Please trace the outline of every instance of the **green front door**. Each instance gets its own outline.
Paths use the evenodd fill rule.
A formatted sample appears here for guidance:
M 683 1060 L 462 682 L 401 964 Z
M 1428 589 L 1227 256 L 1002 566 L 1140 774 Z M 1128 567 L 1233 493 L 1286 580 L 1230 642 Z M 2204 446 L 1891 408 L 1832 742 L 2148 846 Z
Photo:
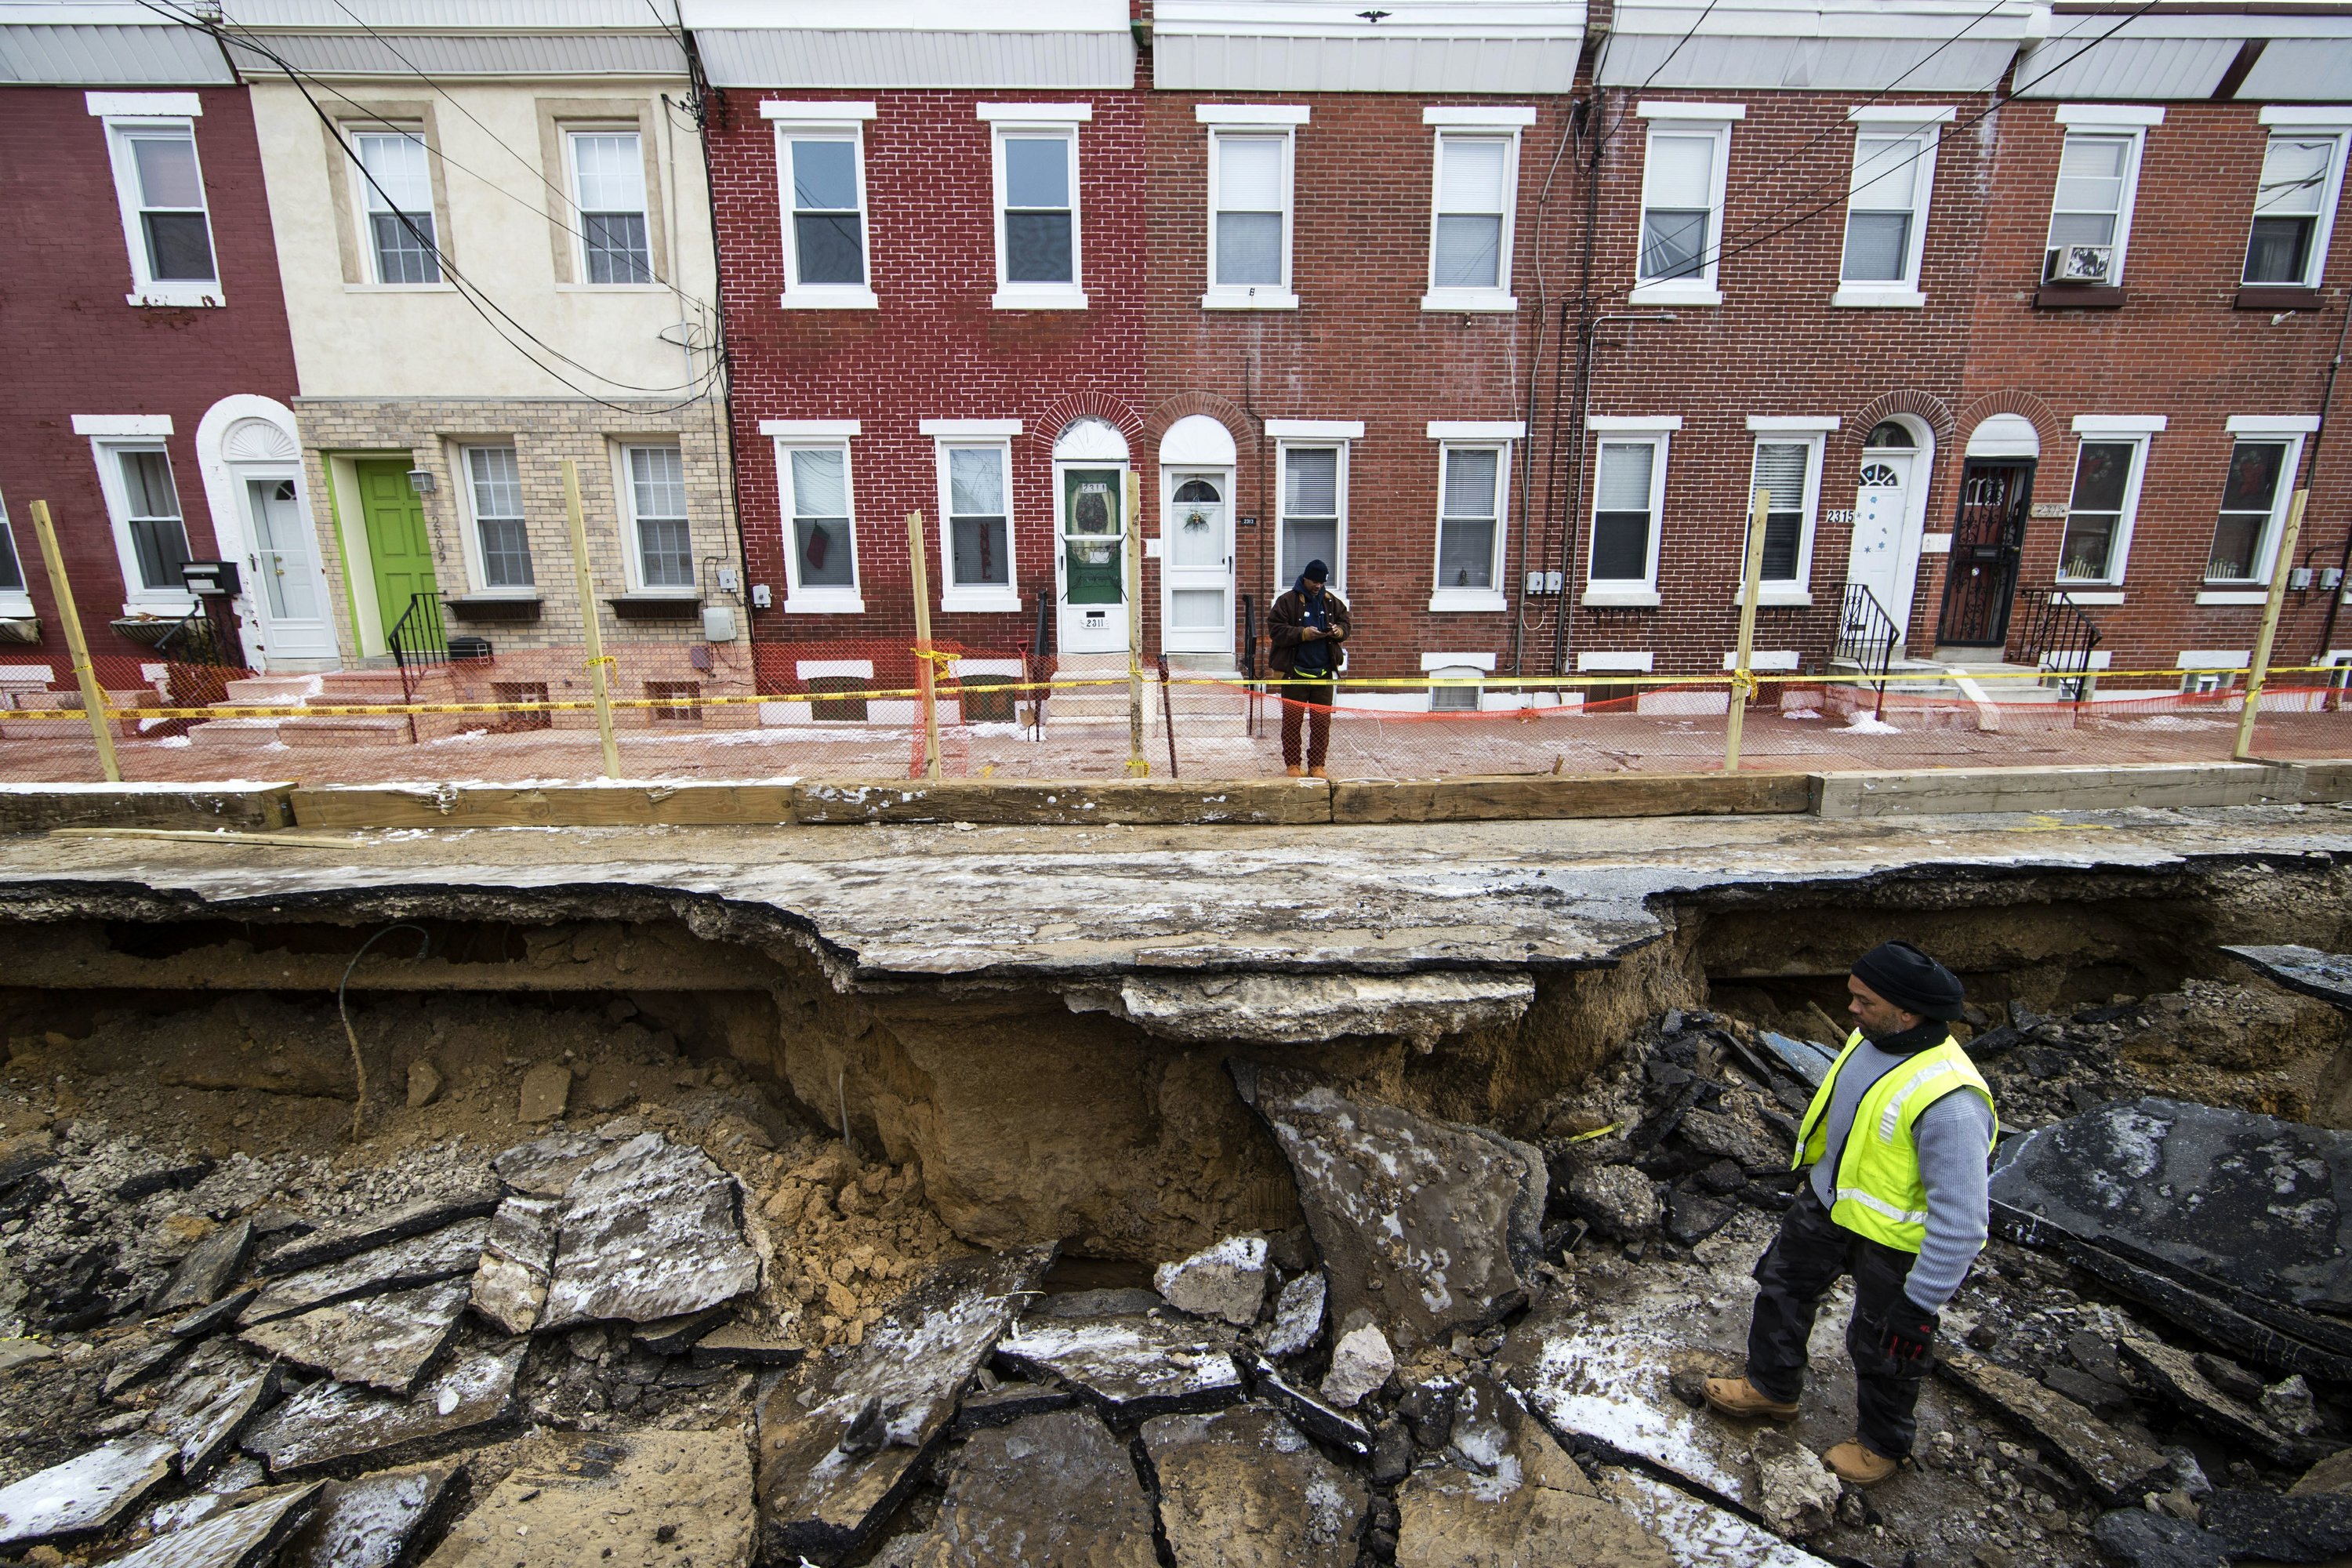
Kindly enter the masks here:
M 436 592 L 435 561 L 422 502 L 408 483 L 406 460 L 359 460 L 354 466 L 360 492 L 364 531 L 383 631 L 388 635 L 416 595 Z

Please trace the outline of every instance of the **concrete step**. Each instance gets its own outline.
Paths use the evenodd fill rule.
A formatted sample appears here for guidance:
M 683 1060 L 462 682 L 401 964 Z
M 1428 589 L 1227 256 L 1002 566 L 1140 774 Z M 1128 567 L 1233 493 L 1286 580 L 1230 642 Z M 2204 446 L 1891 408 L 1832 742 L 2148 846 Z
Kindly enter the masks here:
M 277 674 L 231 679 L 225 684 L 225 701 L 230 705 L 246 706 L 282 703 L 290 705 L 320 690 L 325 676 L 318 674 Z
M 294 747 L 327 747 L 349 744 L 406 744 L 410 739 L 410 724 L 405 717 L 388 715 L 324 715 L 278 720 L 278 739 Z
M 279 741 L 280 721 L 273 719 L 229 718 L 191 723 L 186 732 L 194 749 L 209 752 L 229 752 L 253 751 Z

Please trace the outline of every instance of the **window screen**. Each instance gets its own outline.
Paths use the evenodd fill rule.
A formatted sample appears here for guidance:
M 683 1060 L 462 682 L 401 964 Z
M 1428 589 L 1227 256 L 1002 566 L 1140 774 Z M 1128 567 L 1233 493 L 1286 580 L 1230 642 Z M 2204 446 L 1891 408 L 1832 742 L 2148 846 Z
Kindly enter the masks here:
M 1283 281 L 1285 207 L 1283 171 L 1285 139 L 1279 136 L 1232 136 L 1215 138 L 1217 159 L 1214 283 L 1220 286 L 1277 286 Z
M 1654 471 L 1658 448 L 1651 442 L 1603 442 L 1599 458 L 1590 577 L 1596 582 L 1648 582 Z
M 2305 284 L 2336 144 L 2335 138 L 2273 136 L 2268 143 L 2257 194 L 2243 281 L 2251 284 Z
M 1066 135 L 1006 134 L 1003 142 L 1004 195 L 1004 279 L 1009 283 L 1069 283 L 1075 281 L 1075 226 L 1071 169 L 1074 142 Z
M 1647 281 L 1702 276 L 1706 272 L 1717 145 L 1717 136 L 1654 132 L 1650 137 L 1645 174 L 1643 231 L 1638 275 Z
M 1910 281 L 1911 238 L 1916 216 L 1918 175 L 1926 144 L 1918 137 L 1857 136 L 1841 279 L 1853 282 L 1903 283 Z
M 1433 285 L 1436 288 L 1501 288 L 1501 249 L 1507 199 L 1506 185 L 1508 142 L 1501 138 L 1445 136 L 1439 140 L 1436 213 L 1434 218 Z

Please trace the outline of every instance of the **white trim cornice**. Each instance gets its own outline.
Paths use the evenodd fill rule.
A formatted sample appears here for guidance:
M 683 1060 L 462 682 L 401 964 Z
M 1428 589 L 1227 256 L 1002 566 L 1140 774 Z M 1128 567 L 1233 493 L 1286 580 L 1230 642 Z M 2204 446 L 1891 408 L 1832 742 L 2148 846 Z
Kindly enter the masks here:
M 872 121 L 877 118 L 877 104 L 871 100 L 771 100 L 761 101 L 759 106 L 760 114 L 764 120 L 810 123 L 849 121 Z
M 1293 104 L 1202 103 L 1194 105 L 1196 123 L 1242 125 L 1302 125 L 1309 122 L 1311 110 L 1308 106 Z
M 762 436 L 774 437 L 835 438 L 857 437 L 862 434 L 862 422 L 857 420 L 768 419 L 760 421 L 759 429 Z

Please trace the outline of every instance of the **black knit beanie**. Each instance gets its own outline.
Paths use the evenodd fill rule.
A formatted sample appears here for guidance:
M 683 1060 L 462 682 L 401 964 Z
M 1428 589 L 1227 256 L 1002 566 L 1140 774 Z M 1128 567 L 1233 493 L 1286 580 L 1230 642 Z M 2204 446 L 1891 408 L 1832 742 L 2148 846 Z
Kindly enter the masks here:
M 1958 976 L 1912 944 L 1897 941 L 1885 942 L 1868 952 L 1853 966 L 1852 974 L 1893 1005 L 1929 1019 L 1950 1020 L 1961 1015 L 1965 991 Z

